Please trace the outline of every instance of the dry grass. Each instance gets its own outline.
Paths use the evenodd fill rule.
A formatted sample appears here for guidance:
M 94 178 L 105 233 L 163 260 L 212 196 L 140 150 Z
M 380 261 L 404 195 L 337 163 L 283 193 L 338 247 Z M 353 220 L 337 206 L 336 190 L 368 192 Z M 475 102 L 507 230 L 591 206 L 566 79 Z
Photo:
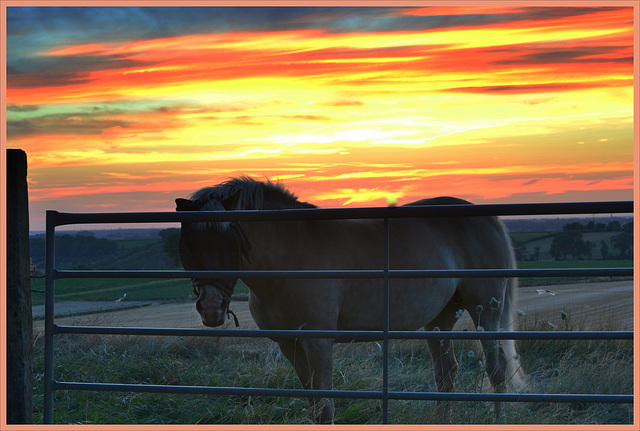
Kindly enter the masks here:
M 63 381 L 246 387 L 281 388 L 301 388 L 294 371 L 273 342 L 265 339 L 208 339 L 191 337 L 75 336 L 56 336 L 56 380 Z M 59 423 L 123 424 L 270 423 L 309 423 L 307 401 L 303 398 L 235 397 L 68 391 L 58 391 L 55 395 L 54 422 Z M 521 362 L 529 377 L 531 393 L 633 394 L 633 346 L 631 341 L 527 341 L 520 343 Z M 507 403 L 506 422 L 516 424 L 630 424 L 633 419 L 633 405 L 621 404 L 530 403 Z M 380 390 L 382 378 L 382 353 L 377 343 L 354 343 L 335 346 L 334 388 L 346 390 Z M 390 391 L 435 391 L 428 350 L 425 341 L 408 340 L 390 342 Z M 491 391 L 480 363 L 482 358 L 478 342 L 457 341 L 456 352 L 460 369 L 455 391 L 466 392 Z M 380 423 L 382 419 L 381 400 L 336 399 L 336 423 Z M 391 400 L 389 404 L 389 418 L 394 423 L 430 424 L 435 422 L 435 402 Z M 459 402 L 452 405 L 453 423 L 489 424 L 494 422 L 493 405 L 487 402 Z M 36 421 L 42 420 L 43 390 L 43 341 L 39 338 L 35 343 Z M 573 323 L 568 314 L 557 330 L 581 330 L 582 323 Z M 530 323 L 524 330 L 554 330 L 546 321 Z M 603 322 L 600 329 L 606 330 L 612 323 Z

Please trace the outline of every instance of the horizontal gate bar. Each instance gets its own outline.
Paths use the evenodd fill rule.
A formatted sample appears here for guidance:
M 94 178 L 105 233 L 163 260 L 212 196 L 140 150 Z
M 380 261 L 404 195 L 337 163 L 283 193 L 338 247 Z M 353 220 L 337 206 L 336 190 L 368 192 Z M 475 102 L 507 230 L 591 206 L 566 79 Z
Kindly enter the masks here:
M 70 390 L 165 393 L 214 395 L 237 396 L 263 396 L 296 397 L 347 398 L 364 399 L 382 399 L 383 391 L 324 390 L 221 387 L 172 385 L 117 384 L 107 383 L 54 382 L 55 390 Z M 389 399 L 402 400 L 474 401 L 535 402 L 598 403 L 633 403 L 633 395 L 550 394 L 484 393 L 470 393 L 410 392 L 400 392 L 388 391 Z
M 255 271 L 164 271 L 142 270 L 54 270 L 53 274 L 55 279 L 68 278 L 208 278 L 219 277 L 242 278 L 278 278 L 282 277 L 308 279 L 325 278 L 329 279 L 342 278 L 382 278 L 385 274 L 385 270 L 317 270 Z M 588 276 L 633 276 L 634 269 L 630 267 L 623 267 L 619 268 L 575 268 L 553 269 L 494 269 L 416 270 L 388 270 L 389 278 L 449 278 L 466 277 L 483 278 L 506 277 L 565 277 Z
M 356 208 L 324 208 L 302 209 L 222 211 L 142 212 L 118 213 L 65 213 L 54 211 L 47 211 L 47 216 L 55 226 L 70 224 L 115 223 L 225 221 L 300 220 L 363 219 L 401 218 L 454 216 L 521 215 L 599 214 L 606 213 L 633 213 L 633 201 L 613 201 L 607 202 L 546 203 L 538 204 L 502 204 L 411 206 Z
M 345 340 L 373 341 L 382 339 L 385 331 L 315 330 L 261 330 L 211 329 L 179 328 L 125 327 L 73 326 L 60 326 L 56 325 L 54 329 L 56 334 L 94 334 L 117 335 L 184 336 L 234 337 L 249 338 L 267 337 L 272 338 L 334 338 Z M 496 331 L 389 331 L 389 338 L 398 339 L 456 339 L 475 340 L 490 339 L 546 340 L 633 340 L 633 331 Z

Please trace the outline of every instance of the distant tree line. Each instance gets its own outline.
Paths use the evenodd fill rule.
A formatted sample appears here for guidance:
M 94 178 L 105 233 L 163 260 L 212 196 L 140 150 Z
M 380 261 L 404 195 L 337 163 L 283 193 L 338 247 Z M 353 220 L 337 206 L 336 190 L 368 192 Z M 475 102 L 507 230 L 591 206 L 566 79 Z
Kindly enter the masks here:
M 115 258 L 118 251 L 118 246 L 116 242 L 103 238 L 96 238 L 92 232 L 84 231 L 74 235 L 65 234 L 61 235 L 56 235 L 55 246 L 55 254 L 56 266 L 59 268 L 66 268 L 83 266 L 88 266 L 92 263 Z M 46 242 L 44 238 L 30 238 L 30 253 L 33 261 L 40 270 L 44 270 L 45 264 Z
M 181 263 L 179 255 L 179 247 L 180 229 L 174 228 L 167 228 L 169 229 L 164 229 L 159 232 L 159 236 L 163 239 L 163 249 L 167 255 L 171 258 L 173 262 L 176 267 L 180 267 Z
M 142 240 L 139 245 L 134 245 L 125 247 L 121 245 L 122 241 L 98 238 L 91 232 L 84 231 L 74 235 L 64 234 L 56 235 L 55 242 L 55 264 L 58 269 L 168 269 L 175 268 L 175 260 L 172 253 L 166 249 L 166 238 L 154 240 Z M 30 255 L 39 272 L 44 272 L 45 266 L 46 242 L 44 238 L 32 237 L 30 241 Z M 177 253 L 177 243 L 175 248 Z
M 611 237 L 610 241 L 612 247 L 619 252 L 614 256 L 609 246 L 605 240 L 601 240 L 600 247 L 600 252 L 603 259 L 615 258 L 620 259 L 631 259 L 633 252 L 633 222 L 626 223 L 622 226 L 619 221 L 612 221 L 607 225 L 591 221 L 585 225 L 578 222 L 569 223 L 564 226 L 562 232 L 554 236 L 549 252 L 555 260 L 564 260 L 570 257 L 578 260 L 591 259 L 594 251 L 597 245 L 590 241 L 583 240 L 583 233 L 596 231 L 619 232 L 617 235 Z

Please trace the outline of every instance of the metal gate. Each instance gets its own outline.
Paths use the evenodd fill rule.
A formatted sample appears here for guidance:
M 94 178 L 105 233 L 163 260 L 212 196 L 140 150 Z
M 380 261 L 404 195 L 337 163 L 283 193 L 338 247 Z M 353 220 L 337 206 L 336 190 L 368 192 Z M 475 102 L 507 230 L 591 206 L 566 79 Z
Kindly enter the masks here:
M 390 391 L 388 385 L 389 339 L 463 339 L 574 340 L 634 340 L 633 331 L 561 331 L 547 332 L 525 331 L 504 332 L 446 331 L 389 331 L 389 282 L 390 278 L 509 277 L 629 276 L 633 276 L 633 268 L 579 269 L 406 270 L 390 270 L 389 265 L 389 220 L 393 218 L 476 216 L 553 215 L 576 214 L 633 213 L 633 201 L 612 202 L 544 204 L 409 206 L 382 208 L 302 209 L 251 211 L 203 212 L 79 213 L 62 213 L 55 211 L 46 211 L 46 262 L 44 424 L 53 423 L 53 393 L 58 390 L 72 390 L 256 396 L 382 399 L 383 423 L 388 423 L 388 400 L 496 401 L 513 402 L 615 403 L 633 403 L 634 395 L 538 394 L 406 392 Z M 382 331 L 258 330 L 188 329 L 123 327 L 66 326 L 56 325 L 54 320 L 55 280 L 65 278 L 185 278 L 226 276 L 239 278 L 249 275 L 254 278 L 376 278 L 384 280 L 384 299 L 385 317 Z M 382 387 L 377 391 L 279 389 L 195 386 L 89 383 L 57 381 L 54 374 L 54 336 L 60 334 L 89 334 L 230 337 L 350 337 L 366 340 L 382 339 L 383 368 Z M 77 271 L 57 270 L 55 266 L 55 230 L 57 226 L 73 224 L 167 222 L 296 220 L 331 220 L 335 219 L 382 219 L 384 232 L 384 268 L 380 270 L 264 271 L 145 271 L 141 270 L 111 271 Z

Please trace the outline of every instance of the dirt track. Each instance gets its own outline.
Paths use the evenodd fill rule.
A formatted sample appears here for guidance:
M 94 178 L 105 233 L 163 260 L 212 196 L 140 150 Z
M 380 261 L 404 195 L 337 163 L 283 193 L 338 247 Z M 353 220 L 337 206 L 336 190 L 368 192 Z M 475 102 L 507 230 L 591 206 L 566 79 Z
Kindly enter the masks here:
M 527 314 L 519 318 L 519 327 L 526 326 L 526 322 L 547 321 L 560 327 L 561 313 L 565 309 L 573 322 L 586 324 L 580 329 L 633 330 L 633 280 L 607 282 L 569 284 L 549 286 L 523 287 L 519 289 L 518 309 Z M 170 303 L 151 305 L 119 311 L 56 318 L 55 322 L 59 325 L 126 326 L 180 328 L 204 328 L 192 302 L 186 303 Z M 239 320 L 241 329 L 256 328 L 245 301 L 232 301 L 231 308 L 236 314 Z M 44 333 L 44 320 L 35 320 L 34 325 L 34 333 Z M 83 306 L 80 302 L 77 306 L 78 313 L 82 313 L 88 304 Z M 537 289 L 544 289 L 555 293 L 555 296 L 548 293 L 539 294 Z M 455 329 L 463 328 L 466 322 L 464 317 Z M 227 321 L 223 327 L 233 329 L 233 322 Z M 610 322 L 605 327 L 601 326 L 603 322 Z

